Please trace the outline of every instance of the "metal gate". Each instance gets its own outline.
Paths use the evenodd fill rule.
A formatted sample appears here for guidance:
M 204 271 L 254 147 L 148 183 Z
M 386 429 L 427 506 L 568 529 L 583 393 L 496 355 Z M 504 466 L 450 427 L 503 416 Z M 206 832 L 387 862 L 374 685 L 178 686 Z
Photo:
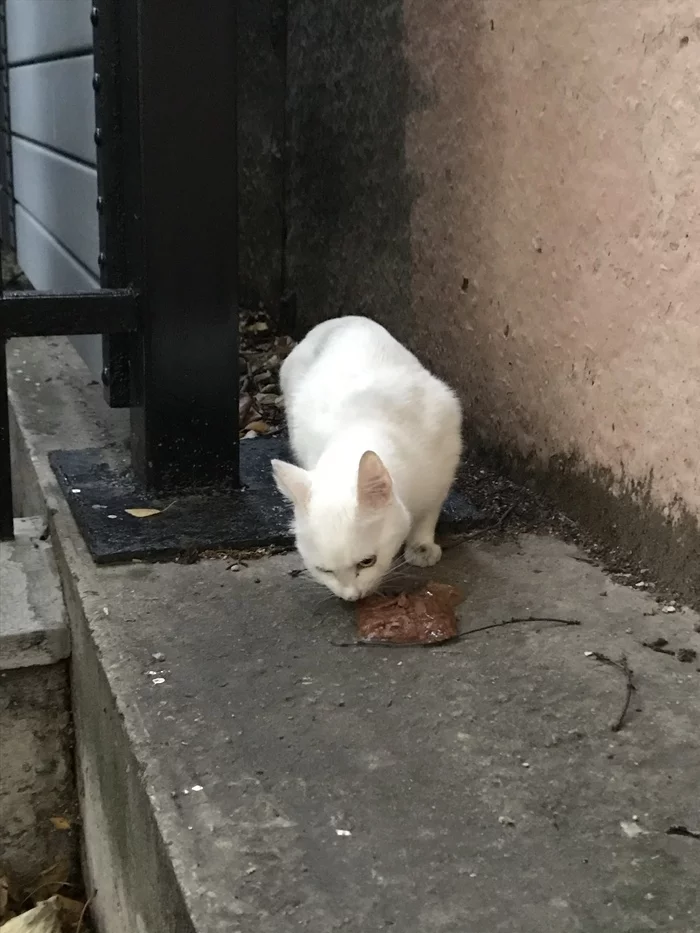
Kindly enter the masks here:
M 205 3 L 174 3 L 170 0 L 95 0 L 90 13 L 94 47 L 95 141 L 97 156 L 100 290 L 82 293 L 6 292 L 0 302 L 0 339 L 52 335 L 97 334 L 103 335 L 104 380 L 110 405 L 130 407 L 132 476 L 113 476 L 97 451 L 58 451 L 51 462 L 65 491 L 80 485 L 80 501 L 67 497 L 95 560 L 173 553 L 186 547 L 239 546 L 288 541 L 286 509 L 267 476 L 275 440 L 246 445 L 246 463 L 239 463 L 238 414 L 236 43 L 236 4 L 228 0 L 209 0 Z M 124 524 L 121 537 L 114 524 L 106 528 L 104 512 L 90 508 L 95 501 L 117 503 L 108 513 L 116 515 L 118 502 L 167 494 L 178 496 L 178 505 L 159 523 Z M 0 365 L 0 536 L 10 537 L 13 531 L 6 365 Z M 11 235 L 11 197 L 3 199 L 3 231 Z M 2 62 L 2 84 L 8 86 L 8 62 Z M 5 136 L 8 140 L 10 115 L 4 107 Z M 11 179 L 6 175 L 4 188 L 11 190 Z

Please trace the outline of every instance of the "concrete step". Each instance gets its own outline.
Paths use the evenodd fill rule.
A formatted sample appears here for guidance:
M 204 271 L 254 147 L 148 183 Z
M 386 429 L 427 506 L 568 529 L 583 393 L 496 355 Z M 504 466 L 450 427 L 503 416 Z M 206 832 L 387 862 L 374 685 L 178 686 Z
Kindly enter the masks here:
M 695 839 L 666 835 L 674 824 L 699 829 L 697 776 L 700 771 L 700 696 L 698 667 L 652 651 L 641 644 L 663 634 L 673 647 L 700 647 L 693 613 L 656 614 L 652 598 L 610 582 L 560 541 L 532 537 L 506 545 L 474 544 L 451 552 L 439 569 L 439 578 L 462 586 L 468 595 L 459 612 L 461 630 L 517 616 L 554 616 L 582 621 L 580 627 L 530 622 L 484 632 L 439 649 L 341 648 L 333 643 L 352 639 L 353 615 L 309 583 L 288 573 L 299 564 L 294 556 L 269 558 L 234 573 L 228 561 L 100 569 L 70 564 L 84 614 L 74 605 L 76 703 L 88 862 L 106 919 L 105 930 L 180 930 L 187 917 L 195 930 L 279 933 L 303 928 L 318 933 L 336 930 L 464 931 L 676 930 L 690 933 L 696 918 L 700 846 Z M 625 675 L 586 653 L 629 658 L 636 688 L 622 729 L 611 732 L 626 699 Z
M 680 607 L 665 614 L 646 591 L 614 582 L 570 545 L 552 538 L 526 535 L 500 542 L 473 541 L 451 550 L 428 576 L 457 584 L 466 596 L 458 611 L 462 631 L 521 616 L 579 619 L 580 627 L 533 621 L 494 628 L 432 650 L 339 647 L 353 638 L 353 613 L 293 570 L 300 567 L 296 555 L 263 558 L 234 573 L 230 559 L 95 568 L 48 472 L 40 440 L 28 438 L 28 448 L 48 499 L 73 636 L 73 683 L 87 870 L 103 932 L 267 933 L 396 930 L 402 933 L 695 932 L 700 842 L 672 828 L 700 829 L 697 782 L 700 771 L 700 666 L 644 646 L 662 635 L 672 650 L 700 650 L 699 615 Z M 627 675 L 597 655 L 630 663 L 634 688 L 622 725 L 614 731 L 627 700 Z M 19 422 L 26 426 L 30 416 L 16 397 Z

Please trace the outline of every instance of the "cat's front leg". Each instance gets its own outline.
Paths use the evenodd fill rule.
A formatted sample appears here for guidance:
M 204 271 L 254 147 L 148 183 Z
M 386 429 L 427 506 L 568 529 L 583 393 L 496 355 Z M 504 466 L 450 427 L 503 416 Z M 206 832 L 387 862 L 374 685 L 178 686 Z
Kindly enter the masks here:
M 417 521 L 412 528 L 405 545 L 405 558 L 407 562 L 415 566 L 424 567 L 432 566 L 440 560 L 442 553 L 442 549 L 435 541 L 435 530 L 441 509 L 439 508 L 428 513 Z

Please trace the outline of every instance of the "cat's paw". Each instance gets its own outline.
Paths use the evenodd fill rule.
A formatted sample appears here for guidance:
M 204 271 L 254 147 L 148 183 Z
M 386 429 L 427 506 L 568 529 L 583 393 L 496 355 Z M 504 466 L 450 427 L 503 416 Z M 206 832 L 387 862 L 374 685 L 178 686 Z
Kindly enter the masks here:
M 442 554 L 442 550 L 440 546 L 434 542 L 429 543 L 415 544 L 407 544 L 405 548 L 405 558 L 407 562 L 415 566 L 422 567 L 429 567 L 435 565 L 440 559 Z

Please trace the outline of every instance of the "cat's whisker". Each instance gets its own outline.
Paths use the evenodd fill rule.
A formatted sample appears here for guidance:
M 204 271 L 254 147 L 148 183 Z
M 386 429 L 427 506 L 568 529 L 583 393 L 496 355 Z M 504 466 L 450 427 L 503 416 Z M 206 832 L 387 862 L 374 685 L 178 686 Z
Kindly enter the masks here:
M 396 569 L 391 570 L 386 574 L 384 579 L 391 579 L 395 578 L 411 576 L 413 573 L 413 568 L 400 567 Z
M 404 557 L 397 559 L 396 563 L 392 563 L 389 569 L 394 570 L 399 569 L 405 566 L 412 566 Z

